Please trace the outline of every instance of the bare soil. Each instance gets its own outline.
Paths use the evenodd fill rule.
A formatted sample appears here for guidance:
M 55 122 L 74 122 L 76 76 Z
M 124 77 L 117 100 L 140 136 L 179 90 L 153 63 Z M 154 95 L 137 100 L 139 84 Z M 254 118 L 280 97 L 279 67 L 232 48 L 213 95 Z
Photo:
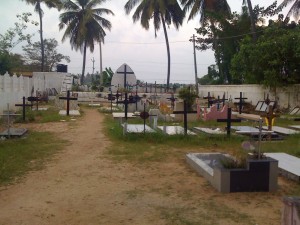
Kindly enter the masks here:
M 52 160 L 48 162 L 44 169 L 30 172 L 18 183 L 0 188 L 0 225 L 46 225 L 109 224 L 138 224 L 152 225 L 169 224 L 246 224 L 275 225 L 280 224 L 282 201 L 284 195 L 294 184 L 284 179 L 279 178 L 280 188 L 276 193 L 243 193 L 221 194 L 212 188 L 204 178 L 200 177 L 186 165 L 183 155 L 180 159 L 171 156 L 168 161 L 150 163 L 143 165 L 138 165 L 125 161 L 114 161 L 106 150 L 112 144 L 103 133 L 102 121 L 105 117 L 94 109 L 84 109 L 84 116 L 75 121 L 43 124 L 29 124 L 28 129 L 42 131 L 50 131 L 69 141 L 69 145 Z

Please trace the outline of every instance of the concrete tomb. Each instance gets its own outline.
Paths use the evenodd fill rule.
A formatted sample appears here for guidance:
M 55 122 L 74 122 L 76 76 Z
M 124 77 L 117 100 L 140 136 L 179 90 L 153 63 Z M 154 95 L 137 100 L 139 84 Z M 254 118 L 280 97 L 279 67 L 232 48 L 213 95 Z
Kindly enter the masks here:
M 292 110 L 291 110 L 289 114 L 292 115 L 300 115 L 300 107 L 296 107 Z
M 220 128 L 213 129 L 211 128 L 195 127 L 193 129 L 196 131 L 202 132 L 207 134 L 211 134 L 222 135 L 226 134 L 226 132 L 221 130 Z
M 293 129 L 300 130 L 300 125 L 290 125 L 289 127 Z
M 20 137 L 27 133 L 28 130 L 25 128 L 10 128 L 8 129 L 7 129 L 0 133 L 0 136 L 9 137 Z
M 145 128 L 143 124 L 126 124 L 127 128 L 126 132 L 129 133 L 144 133 L 144 131 L 147 133 L 152 133 L 156 131 L 152 129 L 152 128 L 147 125 L 145 125 Z M 125 125 L 123 123 L 122 125 L 123 129 Z
M 300 131 L 298 131 L 282 127 L 277 126 L 273 126 L 272 128 L 272 132 L 273 131 L 280 134 L 286 135 L 299 134 L 300 132 Z M 266 126 L 261 127 L 266 130 L 269 128 Z
M 236 168 L 230 169 L 226 168 L 225 169 L 221 162 L 226 162 L 229 160 L 234 160 L 231 156 L 227 154 L 217 153 L 190 153 L 186 155 L 186 160 L 189 165 L 194 169 L 202 176 L 208 180 L 214 188 L 223 193 L 236 192 L 246 192 L 269 191 L 277 191 L 278 161 L 271 158 L 267 158 L 259 160 L 249 159 L 247 160 L 245 168 Z
M 180 126 L 158 126 L 157 128 L 161 130 L 167 134 L 170 135 L 184 135 L 185 133 L 184 128 Z M 189 130 L 187 130 L 187 134 L 190 135 L 195 135 L 197 134 Z
M 278 160 L 279 163 L 278 166 L 280 170 L 279 171 L 280 174 L 288 178 L 296 181 L 300 181 L 300 158 L 284 153 L 264 153 L 267 157 L 274 158 L 272 159 Z
M 69 115 L 72 116 L 80 116 L 81 115 L 79 111 L 80 110 L 69 110 Z M 59 115 L 64 116 L 66 116 L 68 114 L 67 111 L 68 110 L 60 110 L 59 113 Z

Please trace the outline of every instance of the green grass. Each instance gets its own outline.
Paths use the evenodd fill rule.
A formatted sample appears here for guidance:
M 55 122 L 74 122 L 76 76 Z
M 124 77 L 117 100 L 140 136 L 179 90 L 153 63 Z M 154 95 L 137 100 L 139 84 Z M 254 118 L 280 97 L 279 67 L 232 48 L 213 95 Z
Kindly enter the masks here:
M 53 134 L 45 132 L 32 132 L 27 136 L 20 139 L 11 139 L 3 141 L 0 141 L 0 184 L 7 184 L 13 182 L 29 171 L 38 169 L 42 168 L 45 163 L 54 154 L 61 150 L 66 142 L 53 136 Z

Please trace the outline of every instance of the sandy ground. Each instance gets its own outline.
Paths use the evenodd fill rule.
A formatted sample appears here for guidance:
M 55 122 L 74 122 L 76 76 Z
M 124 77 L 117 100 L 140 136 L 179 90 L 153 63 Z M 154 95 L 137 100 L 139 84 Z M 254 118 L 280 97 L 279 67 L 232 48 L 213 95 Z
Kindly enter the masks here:
M 29 125 L 30 129 L 50 131 L 62 136 L 71 143 L 41 170 L 28 173 L 20 183 L 0 188 L 0 225 L 42 225 L 109 224 L 147 224 L 151 225 L 170 224 L 243 224 L 276 225 L 280 223 L 282 203 L 281 199 L 289 185 L 288 181 L 280 179 L 280 190 L 275 193 L 245 193 L 221 194 L 214 190 L 203 178 L 199 176 L 187 166 L 182 155 L 181 159 L 171 158 L 166 162 L 141 165 L 134 165 L 125 161 L 117 162 L 111 159 L 107 152 L 107 148 L 111 143 L 102 132 L 102 122 L 105 117 L 94 109 L 86 109 L 83 117 L 74 122 L 41 124 Z

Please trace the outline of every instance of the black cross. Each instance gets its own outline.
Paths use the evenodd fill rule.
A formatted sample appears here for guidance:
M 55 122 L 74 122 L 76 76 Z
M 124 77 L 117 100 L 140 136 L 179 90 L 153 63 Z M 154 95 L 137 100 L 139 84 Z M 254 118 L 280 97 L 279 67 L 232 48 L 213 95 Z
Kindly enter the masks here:
M 173 111 L 173 114 L 183 114 L 184 116 L 184 134 L 187 135 L 187 114 L 194 114 L 198 112 L 196 111 L 188 111 L 187 106 L 187 104 L 185 100 L 184 103 L 184 110 L 182 111 Z
M 157 92 L 157 85 L 155 80 L 155 95 Z
M 158 116 L 156 115 L 151 115 L 147 112 L 146 111 L 146 105 L 144 102 L 144 111 L 140 113 L 140 117 L 143 119 L 144 123 L 144 133 L 145 135 L 146 125 L 146 119 L 147 119 L 151 116 Z
M 172 93 L 170 98 L 166 98 L 170 101 L 171 101 L 171 107 L 174 111 L 174 105 L 176 104 L 174 104 L 177 99 L 178 98 L 175 98 L 173 93 Z
M 128 116 L 127 118 L 128 108 L 128 104 L 135 103 L 134 99 L 133 98 L 129 99 L 128 98 L 128 94 L 129 93 L 125 92 L 125 96 L 123 101 L 117 101 L 117 103 L 119 103 L 124 104 L 125 108 L 125 118 L 126 122 L 127 120 Z
M 70 96 L 70 92 L 68 89 L 67 93 L 67 97 L 59 97 L 59 99 L 66 100 L 67 100 L 67 111 L 66 109 L 67 113 L 67 116 L 69 116 L 70 106 L 70 100 L 77 100 L 77 98 L 71 97 Z
M 146 87 L 145 92 L 148 93 L 148 91 L 147 86 L 148 88 L 147 81 L 146 83 Z
M 213 98 L 210 96 L 210 92 L 209 91 L 207 97 L 204 97 L 204 99 L 207 99 L 207 105 L 208 103 L 207 107 L 210 108 L 210 106 L 211 106 L 213 102 L 212 103 L 213 99 L 212 101 Z
M 25 96 L 23 96 L 23 100 L 22 104 L 15 104 L 15 106 L 21 106 L 22 107 L 22 111 L 23 121 L 25 121 L 25 111 L 26 107 L 32 107 L 32 104 L 26 104 L 25 101 Z
M 242 100 L 247 99 L 249 98 L 243 98 L 242 96 L 242 92 L 240 92 L 240 97 L 239 98 L 235 98 L 235 99 L 239 99 L 239 104 L 238 102 L 239 106 L 239 114 L 243 113 L 242 112 L 242 106 L 246 103 Z
M 217 122 L 227 122 L 227 125 L 226 129 L 227 131 L 227 135 L 230 136 L 231 127 L 231 123 L 234 122 L 241 122 L 241 119 L 231 119 L 232 114 L 232 110 L 233 109 L 229 108 L 227 110 L 227 119 L 217 119 Z
M 36 110 L 38 110 L 38 104 L 40 100 L 39 97 L 35 97 L 31 96 L 26 99 L 30 102 L 31 102 L 32 105 L 34 104 L 32 102 L 36 102 Z
M 131 72 L 127 71 L 127 66 L 125 63 L 124 67 L 124 71 L 121 72 L 117 71 L 117 74 L 123 74 L 124 76 L 124 87 L 126 90 L 127 82 L 127 74 L 134 74 L 134 72 Z
M 225 92 L 224 92 L 221 102 L 223 103 L 223 107 L 225 105 L 225 101 L 229 99 L 226 99 L 225 96 Z

